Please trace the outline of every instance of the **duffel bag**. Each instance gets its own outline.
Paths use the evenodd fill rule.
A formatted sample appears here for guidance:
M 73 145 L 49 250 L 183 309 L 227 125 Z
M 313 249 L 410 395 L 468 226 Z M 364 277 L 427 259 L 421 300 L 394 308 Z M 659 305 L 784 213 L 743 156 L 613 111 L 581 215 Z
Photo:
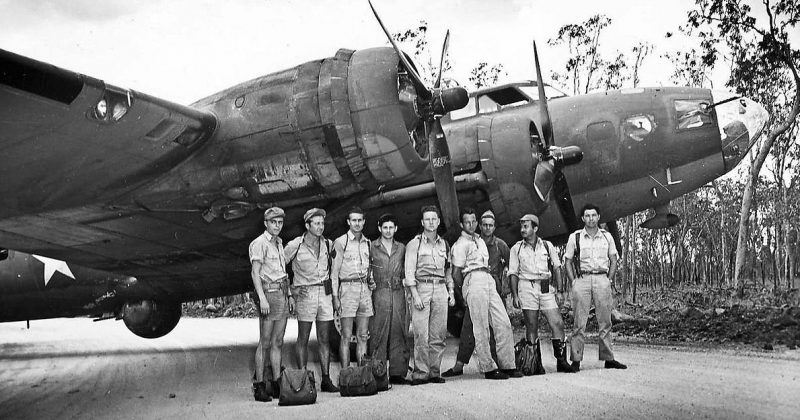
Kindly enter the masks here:
M 377 360 L 375 357 L 364 355 L 359 365 L 371 368 L 376 384 L 377 390 L 380 391 L 387 391 L 390 387 L 387 364 L 386 360 Z
M 313 372 L 303 369 L 290 369 L 286 368 L 281 372 L 280 381 L 280 387 L 279 406 L 315 404 L 317 397 Z
M 339 374 L 339 388 L 341 396 L 365 396 L 377 394 L 378 389 L 371 366 L 359 366 L 357 367 L 347 367 L 341 370 Z
M 536 358 L 535 355 L 535 349 L 532 343 L 529 342 L 526 338 L 522 338 L 514 347 L 515 353 L 515 362 L 517 370 L 527 376 L 534 375 Z

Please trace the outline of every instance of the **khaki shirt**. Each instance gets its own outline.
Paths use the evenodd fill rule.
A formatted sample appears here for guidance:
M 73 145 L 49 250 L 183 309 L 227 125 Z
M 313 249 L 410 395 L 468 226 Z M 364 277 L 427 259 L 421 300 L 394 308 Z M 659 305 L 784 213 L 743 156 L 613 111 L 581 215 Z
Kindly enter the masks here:
M 610 257 L 617 255 L 617 251 L 610 233 L 600 228 L 594 236 L 590 236 L 584 229 L 577 231 L 581 235 L 580 246 L 580 270 L 587 272 L 609 272 Z M 564 255 L 565 259 L 573 259 L 575 252 L 575 233 L 571 233 L 569 237 Z M 580 277 L 580 272 L 575 274 Z
M 405 262 L 405 274 L 404 285 L 408 287 L 412 287 L 417 285 L 417 278 L 439 278 L 444 279 L 449 290 L 453 288 L 453 282 L 452 277 L 446 275 L 446 264 L 448 260 L 448 247 L 446 241 L 437 235 L 434 241 L 430 241 L 425 234 L 419 234 L 406 245 Z
M 304 241 L 305 233 L 289 242 L 285 247 L 284 254 L 287 261 L 292 261 L 292 268 L 294 273 L 293 286 L 301 286 L 318 285 L 330 278 L 329 269 L 329 250 L 332 250 L 332 244 L 325 237 L 320 238 L 319 244 L 318 255 L 316 256 Z
M 477 234 L 469 234 L 463 231 L 460 236 L 453 246 L 451 251 L 452 255 L 452 264 L 456 267 L 462 268 L 464 276 L 477 269 L 489 269 L 489 253 L 486 245 L 482 238 Z
M 335 256 L 332 263 L 332 268 L 331 277 L 334 295 L 338 295 L 338 287 L 340 279 L 356 279 L 367 280 L 369 273 L 370 261 L 370 241 L 362 234 L 360 240 L 356 240 L 354 234 L 349 231 L 335 240 L 333 246 L 335 252 Z
M 250 263 L 257 262 L 261 264 L 259 276 L 263 282 L 280 282 L 287 278 L 287 274 L 285 270 L 285 261 L 284 250 L 281 238 L 273 236 L 266 231 L 250 243 L 249 248 Z
M 549 268 L 548 257 L 555 269 L 561 266 L 558 255 L 553 244 L 538 237 L 535 246 L 523 240 L 516 243 L 510 250 L 509 263 L 509 275 L 515 275 L 524 280 L 541 280 L 551 278 L 552 274 Z

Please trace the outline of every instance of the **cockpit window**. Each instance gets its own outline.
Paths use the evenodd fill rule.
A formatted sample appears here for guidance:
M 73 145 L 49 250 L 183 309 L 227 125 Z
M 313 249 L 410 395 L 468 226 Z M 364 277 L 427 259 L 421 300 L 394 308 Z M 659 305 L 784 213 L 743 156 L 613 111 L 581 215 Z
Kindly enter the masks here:
M 677 130 L 693 129 L 713 125 L 713 120 L 709 108 L 709 102 L 706 100 L 675 100 L 674 103 L 677 120 Z
M 646 139 L 654 130 L 656 125 L 654 121 L 654 117 L 648 114 L 646 115 L 636 115 L 626 118 L 622 125 L 623 135 L 624 136 L 629 139 L 640 142 Z
M 98 101 L 88 114 L 90 118 L 101 122 L 110 123 L 116 122 L 122 119 L 127 113 L 132 103 L 132 96 L 129 91 L 121 89 L 111 86 L 107 86 L 106 92 Z
M 481 114 L 495 112 L 501 110 L 501 105 L 489 96 L 487 95 L 483 95 L 478 98 L 478 104 L 479 108 L 478 112 Z

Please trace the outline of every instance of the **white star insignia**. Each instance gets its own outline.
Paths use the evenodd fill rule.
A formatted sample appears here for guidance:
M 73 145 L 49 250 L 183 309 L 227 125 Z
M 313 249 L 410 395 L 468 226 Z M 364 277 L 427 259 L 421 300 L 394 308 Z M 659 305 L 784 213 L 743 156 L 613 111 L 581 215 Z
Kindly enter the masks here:
M 37 255 L 31 255 L 36 259 L 40 261 L 44 264 L 44 281 L 45 287 L 55 273 L 57 271 L 73 279 L 75 279 L 74 275 L 69 268 L 66 262 L 45 257 Z

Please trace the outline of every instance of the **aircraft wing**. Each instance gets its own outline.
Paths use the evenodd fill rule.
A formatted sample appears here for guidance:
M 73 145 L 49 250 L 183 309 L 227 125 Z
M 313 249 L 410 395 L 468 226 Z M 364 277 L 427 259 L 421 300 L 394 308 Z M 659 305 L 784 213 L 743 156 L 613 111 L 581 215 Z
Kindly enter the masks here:
M 219 253 L 190 252 L 232 241 L 229 233 L 216 235 L 213 228 L 205 227 L 200 215 L 164 214 L 152 215 L 144 207 L 113 208 L 106 204 L 156 179 L 194 153 L 215 130 L 217 121 L 211 113 L 172 103 L 141 93 L 108 85 L 100 80 L 0 50 L 0 224 L 0 246 L 58 258 L 91 267 L 144 276 L 193 276 L 216 264 L 224 268 L 224 262 L 217 259 Z

